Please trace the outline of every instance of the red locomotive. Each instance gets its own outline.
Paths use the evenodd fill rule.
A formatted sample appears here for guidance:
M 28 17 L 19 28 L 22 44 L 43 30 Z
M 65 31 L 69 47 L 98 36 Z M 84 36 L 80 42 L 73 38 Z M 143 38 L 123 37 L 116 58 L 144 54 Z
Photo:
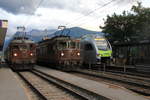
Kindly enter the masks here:
M 53 67 L 58 68 L 62 70 L 68 71 L 73 70 L 74 67 L 75 69 L 75 66 L 80 66 L 82 64 L 80 54 L 80 40 L 78 39 L 72 39 L 68 36 L 58 36 L 54 37 L 50 39 L 44 40 L 40 42 L 39 43 L 37 49 L 37 62 L 40 63 L 48 64 L 52 66 Z
M 19 70 L 25 70 L 32 69 L 34 65 L 36 62 L 36 43 L 35 45 L 34 41 L 27 39 L 29 38 L 23 37 L 15 37 L 11 42 L 5 52 L 5 59 L 14 71 Z

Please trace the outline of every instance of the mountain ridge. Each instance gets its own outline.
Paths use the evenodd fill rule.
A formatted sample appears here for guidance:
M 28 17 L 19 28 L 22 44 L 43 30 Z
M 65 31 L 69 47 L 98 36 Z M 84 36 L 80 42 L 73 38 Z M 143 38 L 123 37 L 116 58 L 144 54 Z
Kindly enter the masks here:
M 80 38 L 84 35 L 89 34 L 97 34 L 104 35 L 104 33 L 97 31 L 93 31 L 85 29 L 78 27 L 74 27 L 70 28 L 67 28 L 63 30 L 53 29 L 44 30 L 34 29 L 30 30 L 32 31 L 26 32 L 26 36 L 30 39 L 36 42 L 38 42 L 42 40 L 44 36 L 45 37 L 46 36 L 51 38 L 52 37 L 62 35 L 69 36 L 75 38 Z M 10 42 L 14 37 L 24 35 L 20 32 L 16 32 L 12 38 L 5 40 L 5 49 L 9 44 Z

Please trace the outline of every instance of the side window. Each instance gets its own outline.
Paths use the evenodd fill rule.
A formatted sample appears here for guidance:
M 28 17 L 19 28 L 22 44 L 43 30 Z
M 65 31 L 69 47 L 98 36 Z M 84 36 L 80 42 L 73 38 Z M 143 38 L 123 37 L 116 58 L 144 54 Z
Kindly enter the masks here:
M 77 42 L 76 41 L 77 49 L 80 49 L 80 44 L 81 43 Z
M 51 51 L 52 49 L 52 45 L 48 45 L 48 51 Z
M 91 44 L 86 44 L 85 46 L 85 50 L 90 51 L 88 50 L 93 50 L 93 48 Z
M 39 56 L 40 55 L 40 51 L 38 47 L 36 50 L 36 54 Z
M 29 49 L 31 50 L 35 49 L 35 45 L 34 44 L 30 44 Z
M 33 44 L 30 44 L 30 48 L 33 48 Z

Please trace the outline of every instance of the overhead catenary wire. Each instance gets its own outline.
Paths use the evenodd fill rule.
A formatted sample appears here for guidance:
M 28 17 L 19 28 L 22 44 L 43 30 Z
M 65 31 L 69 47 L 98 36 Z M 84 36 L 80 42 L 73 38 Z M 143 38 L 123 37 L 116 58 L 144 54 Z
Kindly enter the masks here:
M 95 18 L 89 20 L 85 20 L 85 21 L 81 23 L 78 23 L 75 25 L 72 26 L 80 26 L 84 25 L 84 24 L 92 21 L 96 19 L 93 19 Z M 111 1 L 108 3 L 104 4 L 102 8 L 103 8 L 110 4 L 111 3 L 113 2 Z M 131 3 L 134 4 L 136 1 L 137 3 L 137 0 Z M 99 18 L 102 17 L 101 15 Z M 118 0 L 119 3 L 120 0 Z M 114 0 L 116 1 L 118 1 L 116 0 Z M 116 3 L 117 3 L 118 2 L 116 2 Z M 116 4 L 115 3 L 115 5 L 116 5 Z M 105 5 L 105 6 L 104 7 L 104 5 Z
M 25 6 L 24 0 L 20 0 L 21 10 L 25 10 L 26 7 Z M 25 24 L 26 20 L 24 17 L 23 20 L 22 19 L 23 22 L 23 26 Z
M 29 16 L 23 25 L 23 26 L 28 27 L 28 23 L 30 22 L 31 18 L 34 14 L 35 12 L 40 6 L 44 1 L 45 0 L 40 0 L 40 1 L 37 6 L 36 8 L 34 5 L 34 9 L 30 16 Z M 33 4 L 33 1 L 32 2 Z
M 78 23 L 79 19 L 80 21 L 81 19 L 86 17 L 90 15 L 96 11 L 105 7 L 111 3 L 116 1 L 118 0 L 112 0 L 108 2 L 99 7 L 98 7 L 84 15 L 85 16 L 82 16 L 74 20 L 72 20 L 74 21 L 67 24 L 65 25 L 71 25 L 73 23 Z M 45 0 L 40 0 L 39 5 L 38 3 L 37 8 L 36 6 L 33 12 L 32 12 L 28 19 L 29 20 L 24 22 L 27 22 L 23 25 L 26 27 L 27 27 L 29 22 L 30 22 L 32 15 L 34 15 L 34 13 L 40 6 L 43 2 Z M 30 1 L 33 3 L 33 0 Z M 80 24 L 80 23 L 79 22 L 79 24 Z
M 72 23 L 77 23 L 77 21 L 81 20 L 81 19 L 86 17 L 90 15 L 96 11 L 103 8 L 104 7 L 115 1 L 118 1 L 116 0 L 112 0 L 108 2 L 99 7 L 98 7 L 84 15 L 84 16 L 79 17 L 73 20 L 72 22 L 65 24 L 66 26 L 69 25 L 67 26 L 74 24 Z
M 23 31 L 25 37 L 26 35 L 26 30 L 25 29 L 27 28 L 29 21 L 30 23 L 31 18 L 34 14 L 35 12 L 40 6 L 44 0 L 40 0 L 40 1 L 37 6 L 38 7 L 35 6 L 33 1 L 31 0 L 31 4 L 32 2 L 31 6 L 33 6 L 33 12 L 30 13 L 30 16 L 27 16 L 27 19 L 24 19 L 23 22 L 24 22 L 22 26 L 19 27 L 24 28 L 24 33 Z M 20 10 L 27 10 L 25 8 L 27 7 L 25 6 L 24 2 L 25 4 L 24 0 L 20 0 L 21 5 L 23 5 L 23 9 Z M 17 28 L 18 28 L 18 27 L 17 26 Z
M 94 18 L 93 18 L 89 20 L 84 20 L 84 22 L 80 23 L 79 23 L 73 26 L 82 26 L 84 24 L 92 21 L 96 19 Z M 113 2 L 109 3 L 109 4 L 107 3 L 108 4 L 102 7 L 103 8 L 107 6 L 112 3 Z M 100 15 L 98 18 L 102 17 L 104 15 Z M 103 11 L 101 13 L 105 11 L 103 9 Z M 118 0 L 114 0 L 116 1 L 117 1 Z M 116 3 L 117 3 L 118 2 L 116 2 Z M 116 4 L 115 3 L 115 5 L 116 5 Z M 86 17 L 87 19 L 87 16 Z

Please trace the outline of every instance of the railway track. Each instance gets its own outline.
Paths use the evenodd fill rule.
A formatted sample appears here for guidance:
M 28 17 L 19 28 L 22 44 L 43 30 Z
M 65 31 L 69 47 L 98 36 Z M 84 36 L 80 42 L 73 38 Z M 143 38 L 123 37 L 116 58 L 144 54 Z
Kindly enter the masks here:
M 71 100 L 101 100 L 99 99 L 106 100 L 111 100 L 107 98 L 93 92 L 82 88 L 78 86 L 72 84 L 56 78 L 38 70 L 35 69 L 29 72 L 19 72 L 18 74 L 32 89 L 35 93 L 39 96 L 40 100 Z M 65 94 L 64 92 L 65 90 Z
M 109 99 L 97 94 L 92 92 L 93 91 L 86 90 L 78 86 L 74 85 L 71 83 L 69 83 L 65 81 L 61 80 L 49 75 L 50 74 L 47 74 L 39 70 L 34 69 L 32 72 L 36 75 L 44 79 L 45 80 L 50 81 L 59 86 L 70 92 L 74 94 L 83 100 L 101 100 L 99 99 L 105 100 L 109 100 Z
M 22 78 L 24 82 L 25 81 L 35 94 L 38 96 L 39 100 L 87 100 L 87 99 L 80 95 L 75 93 L 76 92 L 71 91 L 66 88 L 59 85 L 43 77 L 42 75 L 40 76 L 41 75 L 36 73 L 38 72 L 32 71 L 34 72 L 30 71 L 32 72 L 20 72 L 16 73 L 21 77 L 21 80 Z
M 150 74 L 149 74 L 145 73 L 147 74 L 138 72 L 132 71 L 125 71 L 127 72 L 121 71 L 109 70 L 107 70 L 107 72 L 116 73 L 124 74 L 129 75 L 142 77 L 146 77 L 149 78 L 150 76 Z
M 96 73 L 103 73 L 111 75 L 116 75 L 117 77 L 122 76 L 126 78 L 133 79 L 134 79 L 145 82 L 146 80 L 146 82 L 150 82 L 150 75 L 148 78 L 147 74 L 145 77 L 144 74 L 142 75 L 137 75 L 133 73 L 129 73 L 127 72 L 128 73 L 122 72 L 120 72 L 116 71 L 118 72 L 110 71 L 105 71 L 107 72 L 102 71 L 90 70 L 88 70 Z
M 75 75 L 73 75 L 71 71 L 71 73 L 62 72 L 62 71 L 55 70 L 48 68 L 43 68 L 40 66 L 38 66 L 32 71 L 39 75 L 40 75 L 45 78 L 52 81 L 57 84 L 70 90 L 84 97 L 89 100 L 132 100 L 134 98 L 136 100 L 150 100 L 145 98 L 149 98 L 148 96 L 144 97 L 146 96 L 139 95 L 136 93 L 130 91 L 119 85 L 110 84 L 109 82 L 105 82 L 103 81 L 99 82 L 94 80 L 94 81 L 92 80 L 96 78 L 94 78 L 90 75 L 93 78 L 91 79 L 87 78 L 87 74 L 86 77 L 79 77 Z M 100 79 L 99 77 L 98 79 Z M 112 80 L 111 82 L 113 82 Z M 127 98 L 124 98 L 125 97 Z
M 150 78 L 146 77 L 143 77 L 130 75 L 119 73 L 104 72 L 100 71 L 86 70 L 77 69 L 75 73 L 73 74 L 75 75 L 89 79 L 97 81 L 104 81 L 119 85 L 121 85 L 131 90 L 146 96 L 150 96 Z
M 150 77 L 150 73 L 137 71 L 135 68 L 131 67 L 132 68 L 126 67 L 124 70 L 124 67 L 120 67 L 110 66 L 106 66 L 105 68 L 105 72 L 117 73 L 130 75 L 135 76 L 144 77 L 148 77 L 149 78 Z M 104 71 L 104 68 L 99 66 L 97 66 L 97 68 L 91 70 L 97 70 Z
M 133 72 L 126 72 L 120 71 L 108 70 L 110 71 L 106 71 L 112 74 L 119 75 L 124 75 L 129 77 L 133 77 L 139 79 L 141 79 L 145 81 L 146 80 L 150 80 L 150 75 L 146 74 L 139 73 Z

